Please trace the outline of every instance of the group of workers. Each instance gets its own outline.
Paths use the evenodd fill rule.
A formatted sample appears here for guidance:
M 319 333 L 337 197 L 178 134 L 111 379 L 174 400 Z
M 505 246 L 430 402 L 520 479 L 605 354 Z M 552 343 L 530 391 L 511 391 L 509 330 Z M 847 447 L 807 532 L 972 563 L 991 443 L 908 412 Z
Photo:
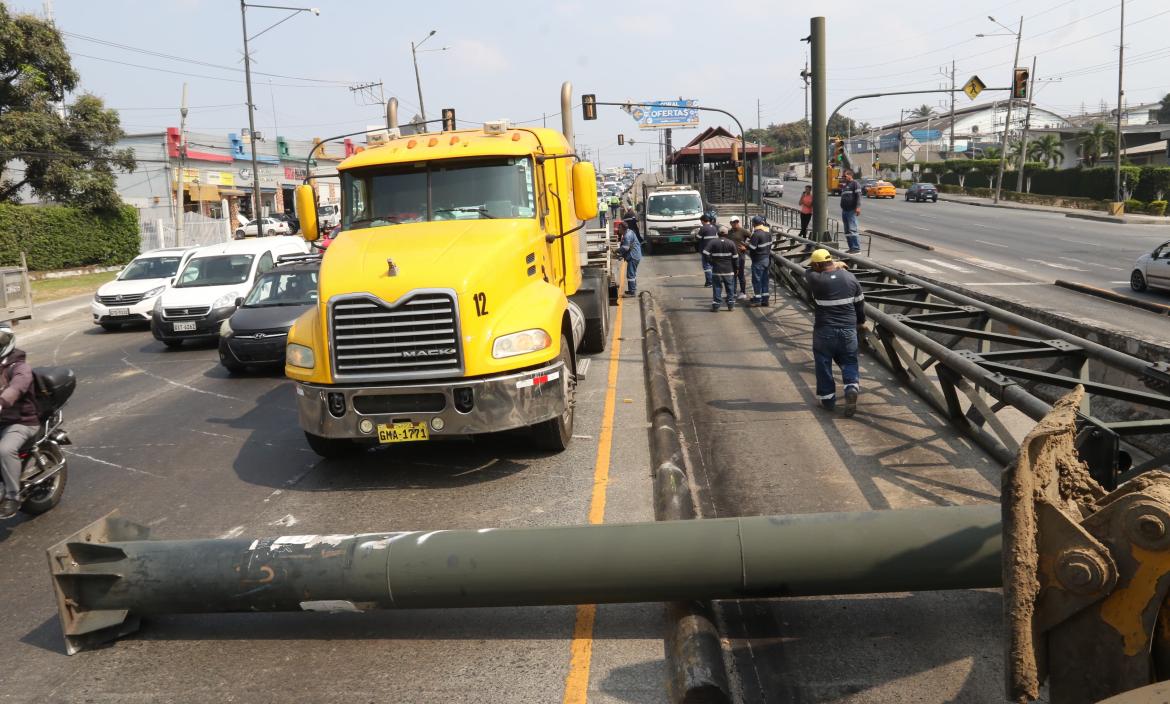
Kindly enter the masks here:
M 816 381 L 815 397 L 824 409 L 834 411 L 837 404 L 836 383 L 833 372 L 834 363 L 840 368 L 844 390 L 843 416 L 854 416 L 860 387 L 858 349 L 865 321 L 864 297 L 860 284 L 845 262 L 835 260 L 827 249 L 815 249 L 811 254 L 805 276 L 814 304 L 813 356 Z M 711 216 L 705 212 L 700 218 L 701 223 L 696 244 L 701 255 L 704 286 L 712 288 L 711 311 L 733 310 L 737 301 L 748 301 L 745 271 L 748 258 L 751 263 L 752 294 L 749 306 L 769 307 L 770 272 L 773 234 L 764 217 L 757 215 L 751 218 L 751 231 L 742 228 L 740 217 L 732 217 L 728 227 L 716 227 Z M 642 256 L 641 239 L 635 217 L 632 223 L 624 219 L 615 221 L 615 231 L 619 238 L 619 256 L 626 261 L 627 298 L 636 295 L 636 275 Z

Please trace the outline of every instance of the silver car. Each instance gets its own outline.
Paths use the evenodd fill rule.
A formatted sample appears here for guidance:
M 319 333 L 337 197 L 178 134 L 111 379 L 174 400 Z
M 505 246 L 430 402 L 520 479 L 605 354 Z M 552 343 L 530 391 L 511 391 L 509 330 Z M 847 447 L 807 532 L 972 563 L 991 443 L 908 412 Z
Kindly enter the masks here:
M 766 197 L 783 197 L 784 187 L 783 183 L 780 179 L 770 178 L 769 179 L 765 179 L 763 187 L 763 195 Z
M 1163 243 L 1150 252 L 1139 257 L 1135 263 L 1130 278 L 1131 288 L 1136 291 L 1142 291 L 1151 288 L 1170 290 L 1170 240 Z

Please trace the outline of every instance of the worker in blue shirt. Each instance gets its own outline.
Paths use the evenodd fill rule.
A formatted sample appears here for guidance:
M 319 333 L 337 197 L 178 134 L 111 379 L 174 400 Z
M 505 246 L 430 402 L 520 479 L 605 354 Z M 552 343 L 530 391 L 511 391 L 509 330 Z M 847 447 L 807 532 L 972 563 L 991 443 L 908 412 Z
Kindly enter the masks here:
M 625 221 L 618 221 L 615 225 L 620 241 L 618 252 L 619 256 L 626 261 L 626 278 L 627 286 L 626 297 L 632 297 L 636 295 L 636 279 L 638 266 L 642 257 L 641 243 L 638 237 L 627 225 Z
M 751 222 L 753 229 L 747 244 L 748 252 L 752 261 L 751 270 L 753 293 L 750 305 L 765 307 L 769 305 L 769 285 L 772 241 L 773 237 L 764 217 L 757 215 L 752 217 Z
M 710 242 L 718 238 L 718 232 L 715 226 L 711 222 L 711 216 L 705 213 L 700 216 L 701 223 L 697 236 L 696 246 L 701 255 L 701 260 L 705 283 L 705 287 L 712 287 L 712 272 L 711 261 L 704 253 L 707 246 Z

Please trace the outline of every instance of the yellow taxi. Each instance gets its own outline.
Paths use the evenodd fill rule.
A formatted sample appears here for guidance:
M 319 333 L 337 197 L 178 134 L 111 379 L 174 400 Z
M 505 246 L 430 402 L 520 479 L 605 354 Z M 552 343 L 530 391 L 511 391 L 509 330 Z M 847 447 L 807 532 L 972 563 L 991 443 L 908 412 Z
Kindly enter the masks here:
M 883 180 L 879 180 L 865 187 L 864 193 L 867 198 L 890 198 L 892 199 L 896 197 L 896 190 L 892 183 Z

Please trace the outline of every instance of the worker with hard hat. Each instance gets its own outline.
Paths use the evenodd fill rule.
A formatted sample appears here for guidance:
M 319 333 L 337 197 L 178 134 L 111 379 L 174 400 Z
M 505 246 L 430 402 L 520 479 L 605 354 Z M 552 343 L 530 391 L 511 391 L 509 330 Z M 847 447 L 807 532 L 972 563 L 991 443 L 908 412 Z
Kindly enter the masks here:
M 710 259 L 704 255 L 707 245 L 718 238 L 718 231 L 711 223 L 711 216 L 707 213 L 703 213 L 700 217 L 701 224 L 697 234 L 696 246 L 701 255 L 701 264 L 705 280 L 704 287 L 712 287 L 712 271 Z
M 859 282 L 842 261 L 834 261 L 830 252 L 824 249 L 816 249 L 811 255 L 805 279 L 815 305 L 813 339 L 813 350 L 816 380 L 816 396 L 824 409 L 833 410 L 836 404 L 836 387 L 833 371 L 834 362 L 841 370 L 845 399 L 843 415 L 849 417 L 854 415 L 860 389 L 858 359 L 858 337 L 865 322 L 864 296 Z
M 769 305 L 769 288 L 771 252 L 773 238 L 771 230 L 767 225 L 764 216 L 756 215 L 751 218 L 752 233 L 748 241 L 747 246 L 752 263 L 751 270 L 753 293 L 750 305 L 765 307 Z
M 727 310 L 732 310 L 736 299 L 735 272 L 737 259 L 739 255 L 737 245 L 730 239 L 727 228 L 720 227 L 718 231 L 718 238 L 710 241 L 704 250 L 703 256 L 708 259 L 712 268 L 713 295 L 711 307 L 712 312 L 718 311 L 721 303 L 721 292 L 726 292 L 725 302 Z

